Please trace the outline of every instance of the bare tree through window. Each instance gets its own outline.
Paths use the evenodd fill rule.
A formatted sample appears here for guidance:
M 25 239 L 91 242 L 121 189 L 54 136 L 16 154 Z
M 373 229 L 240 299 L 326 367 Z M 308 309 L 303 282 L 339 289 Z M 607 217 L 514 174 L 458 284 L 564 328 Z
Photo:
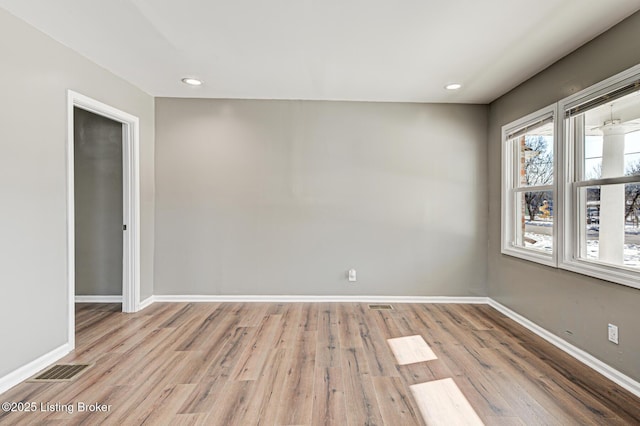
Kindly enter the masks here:
M 554 169 L 553 171 L 553 153 L 549 148 L 549 143 L 544 136 L 534 135 L 527 135 L 523 139 L 522 153 L 524 162 L 521 175 L 522 183 L 527 186 L 541 186 L 553 184 Z M 548 199 L 548 192 L 526 192 L 524 198 L 526 213 L 530 220 L 534 221 L 538 218 L 543 218 L 548 219 L 552 214 L 552 200 Z

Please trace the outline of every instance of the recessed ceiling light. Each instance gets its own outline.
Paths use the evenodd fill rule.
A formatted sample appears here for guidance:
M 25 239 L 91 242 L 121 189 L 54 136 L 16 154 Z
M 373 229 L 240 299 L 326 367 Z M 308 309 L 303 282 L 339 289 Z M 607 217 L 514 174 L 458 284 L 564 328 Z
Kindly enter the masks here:
M 182 80 L 181 81 L 186 84 L 192 86 L 199 86 L 203 84 L 204 83 L 200 80 L 195 78 L 188 77 L 186 78 L 182 78 Z
M 445 86 L 446 89 L 449 90 L 457 90 L 461 88 L 462 86 L 461 84 L 457 83 L 453 83 Z

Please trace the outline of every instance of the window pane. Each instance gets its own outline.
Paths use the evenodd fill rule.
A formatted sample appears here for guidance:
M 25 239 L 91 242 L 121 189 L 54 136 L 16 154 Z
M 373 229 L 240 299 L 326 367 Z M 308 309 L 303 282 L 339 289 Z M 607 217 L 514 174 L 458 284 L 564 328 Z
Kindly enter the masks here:
M 602 136 L 595 136 L 591 135 L 591 136 L 587 135 L 585 138 L 585 158 L 602 158 Z
M 584 164 L 584 168 L 585 180 L 600 179 L 602 174 L 602 158 L 597 158 L 585 159 Z
M 640 268 L 640 183 L 582 187 L 579 192 L 581 234 L 579 240 L 581 258 L 587 260 L 593 260 L 626 267 Z
M 553 164 L 553 123 L 547 123 L 534 129 L 527 130 L 527 133 L 511 140 L 511 143 L 516 144 L 519 161 L 519 186 L 540 186 L 553 184 L 554 175 Z
M 600 179 L 602 174 L 602 151 L 603 137 L 599 136 L 587 135 L 584 142 L 584 178 L 587 180 L 596 179 Z
M 579 159 L 583 166 L 583 176 L 580 180 L 621 177 L 627 175 L 640 174 L 640 96 L 635 92 L 608 103 L 589 110 L 578 116 L 584 118 L 583 158 Z
M 541 192 L 518 192 L 515 194 L 516 208 L 516 240 L 514 243 L 516 246 L 538 250 L 547 253 L 551 254 L 553 249 L 553 219 L 554 215 L 553 202 L 553 191 L 543 191 Z
M 636 131 L 625 134 L 625 175 L 640 175 L 640 131 Z

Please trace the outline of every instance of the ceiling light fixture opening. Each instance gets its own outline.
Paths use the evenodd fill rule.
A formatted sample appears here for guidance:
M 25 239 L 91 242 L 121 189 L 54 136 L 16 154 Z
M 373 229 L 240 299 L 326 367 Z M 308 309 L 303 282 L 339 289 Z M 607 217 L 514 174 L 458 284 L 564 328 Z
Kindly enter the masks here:
M 453 83 L 445 86 L 446 89 L 449 90 L 457 90 L 461 88 L 462 86 L 462 84 L 458 83 Z
M 200 80 L 196 78 L 188 77 L 184 78 L 183 77 L 181 81 L 185 84 L 192 86 L 199 86 L 203 84 L 204 83 Z

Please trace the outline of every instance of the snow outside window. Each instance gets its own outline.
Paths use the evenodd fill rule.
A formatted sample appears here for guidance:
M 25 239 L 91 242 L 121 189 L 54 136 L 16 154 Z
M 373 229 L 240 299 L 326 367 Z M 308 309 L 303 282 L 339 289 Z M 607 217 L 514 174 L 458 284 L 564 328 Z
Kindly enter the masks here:
M 503 127 L 503 155 L 502 176 L 503 180 L 502 203 L 502 253 L 554 266 L 556 265 L 556 199 L 555 158 L 555 105 L 539 111 Z

